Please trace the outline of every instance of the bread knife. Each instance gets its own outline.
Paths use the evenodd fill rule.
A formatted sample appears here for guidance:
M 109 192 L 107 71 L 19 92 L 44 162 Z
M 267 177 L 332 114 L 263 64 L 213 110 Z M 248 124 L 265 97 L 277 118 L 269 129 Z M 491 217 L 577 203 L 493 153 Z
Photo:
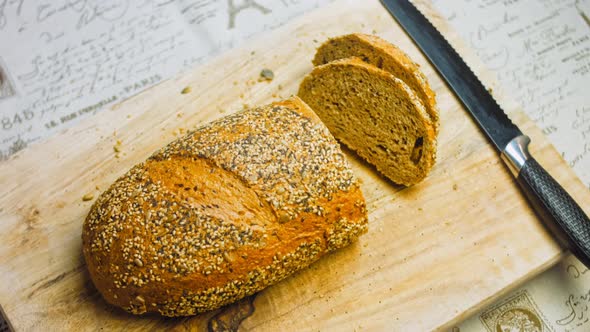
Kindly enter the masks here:
M 515 178 L 533 209 L 545 225 L 560 243 L 567 248 L 586 266 L 590 268 L 590 220 L 581 208 L 547 171 L 530 155 L 528 148 L 530 139 L 513 123 L 473 72 L 456 51 L 423 14 L 409 0 L 381 0 L 386 8 L 419 47 L 463 104 L 498 151 L 501 158 Z

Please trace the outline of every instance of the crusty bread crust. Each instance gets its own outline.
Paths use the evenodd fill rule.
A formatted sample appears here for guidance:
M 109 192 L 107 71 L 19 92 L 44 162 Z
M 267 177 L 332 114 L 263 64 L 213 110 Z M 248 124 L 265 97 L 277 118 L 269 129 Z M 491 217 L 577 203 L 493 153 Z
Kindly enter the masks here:
M 334 138 L 307 105 L 295 96 L 285 101 L 231 115 L 206 125 L 171 143 L 121 177 L 95 202 L 83 226 L 83 252 L 92 280 L 107 302 L 136 314 L 155 312 L 168 316 L 190 315 L 217 308 L 258 291 L 309 265 L 325 253 L 347 245 L 367 230 L 367 216 L 365 203 L 359 184 Z
M 438 133 L 439 121 L 439 112 L 436 105 L 435 94 L 428 83 L 427 79 L 420 69 L 418 64 L 412 61 L 404 52 L 394 45 L 383 39 L 377 36 L 358 33 L 355 33 L 332 38 L 323 43 L 318 49 L 312 62 L 315 66 L 322 65 L 334 60 L 352 57 L 358 57 L 366 62 L 391 73 L 406 83 L 416 94 L 421 100 L 424 105 L 436 134 Z
M 305 77 L 300 86 L 298 94 L 318 115 L 337 139 L 356 152 L 385 176 L 397 184 L 410 185 L 416 184 L 425 178 L 435 163 L 436 153 L 436 134 L 429 117 L 421 101 L 405 83 L 390 73 L 365 62 L 358 58 L 354 57 L 337 60 L 315 67 L 313 71 Z

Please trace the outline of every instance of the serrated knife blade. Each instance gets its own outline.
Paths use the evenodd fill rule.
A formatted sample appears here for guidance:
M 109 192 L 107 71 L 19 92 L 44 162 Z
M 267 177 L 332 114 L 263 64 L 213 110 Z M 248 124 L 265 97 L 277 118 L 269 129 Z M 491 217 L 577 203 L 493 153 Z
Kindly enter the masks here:
M 561 244 L 570 249 L 586 266 L 590 267 L 590 221 L 582 209 L 571 197 L 528 152 L 529 138 L 523 134 L 517 126 L 513 124 L 505 113 L 479 79 L 451 45 L 421 12 L 409 0 L 381 0 L 385 7 L 414 41 L 448 84 L 499 152 L 502 159 L 516 179 L 536 213 Z

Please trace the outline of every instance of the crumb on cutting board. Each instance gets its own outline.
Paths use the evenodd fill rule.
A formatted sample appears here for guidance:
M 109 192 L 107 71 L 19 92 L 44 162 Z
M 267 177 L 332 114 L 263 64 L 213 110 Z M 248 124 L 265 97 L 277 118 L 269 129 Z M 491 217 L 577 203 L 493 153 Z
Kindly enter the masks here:
M 185 87 L 183 90 L 182 88 L 181 94 L 187 94 L 191 92 L 192 90 L 193 89 L 189 86 Z
M 173 130 L 172 133 L 175 136 L 181 135 L 181 136 L 185 134 L 186 133 L 186 129 L 182 127 L 180 127 L 178 128 Z
M 94 195 L 92 193 L 88 193 L 86 194 L 82 197 L 83 202 L 84 201 L 89 201 L 93 199 L 94 199 Z
M 274 78 L 274 73 L 272 70 L 265 68 L 260 72 L 260 78 L 261 80 L 272 81 Z
M 121 148 L 122 142 L 121 140 L 117 140 L 114 146 L 113 147 L 114 152 L 117 153 L 121 152 Z

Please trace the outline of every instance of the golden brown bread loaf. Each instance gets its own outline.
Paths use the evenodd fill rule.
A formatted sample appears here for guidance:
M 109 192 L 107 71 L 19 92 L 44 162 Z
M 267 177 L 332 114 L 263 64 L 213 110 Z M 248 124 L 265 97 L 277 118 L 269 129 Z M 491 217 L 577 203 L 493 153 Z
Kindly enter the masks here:
M 435 98 L 435 94 L 430 87 L 425 76 L 419 69 L 419 65 L 412 61 L 404 52 L 394 45 L 377 36 L 358 33 L 355 33 L 331 38 L 322 44 L 318 49 L 312 62 L 316 66 L 325 64 L 332 61 L 352 57 L 358 57 L 365 62 L 391 73 L 396 77 L 400 79 L 410 87 L 420 99 L 424 106 L 436 133 L 438 133 L 439 121 L 439 112 L 436 106 Z
M 395 183 L 406 185 L 412 185 L 424 179 L 434 164 L 436 153 L 436 133 L 431 121 L 421 101 L 404 82 L 388 72 L 366 63 L 357 58 L 348 58 L 330 62 L 314 68 L 312 72 L 306 76 L 300 85 L 298 96 L 310 106 L 328 127 L 335 137 L 357 153 Z
M 107 302 L 133 313 L 157 312 L 166 316 L 190 315 L 216 308 L 252 294 L 310 264 L 326 253 L 349 244 L 368 229 L 365 202 L 357 181 L 337 143 L 315 114 L 299 98 L 295 97 L 285 101 L 231 115 L 211 123 L 171 143 L 118 179 L 94 204 L 83 226 L 83 251 L 92 280 Z

